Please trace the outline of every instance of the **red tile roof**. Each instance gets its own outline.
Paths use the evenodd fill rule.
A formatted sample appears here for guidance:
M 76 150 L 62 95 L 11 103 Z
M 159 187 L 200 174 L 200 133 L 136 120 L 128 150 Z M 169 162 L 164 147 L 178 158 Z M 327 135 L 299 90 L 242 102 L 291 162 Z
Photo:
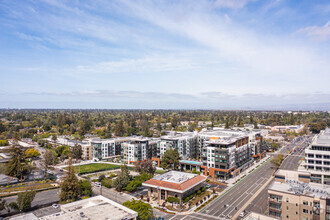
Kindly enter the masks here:
M 157 186 L 167 188 L 184 191 L 185 190 L 191 186 L 201 181 L 206 179 L 207 178 L 199 175 L 196 175 L 196 176 L 180 184 L 178 183 L 169 182 L 160 180 L 152 179 L 149 180 L 143 183 L 146 184 L 153 185 L 157 187 L 159 187 Z

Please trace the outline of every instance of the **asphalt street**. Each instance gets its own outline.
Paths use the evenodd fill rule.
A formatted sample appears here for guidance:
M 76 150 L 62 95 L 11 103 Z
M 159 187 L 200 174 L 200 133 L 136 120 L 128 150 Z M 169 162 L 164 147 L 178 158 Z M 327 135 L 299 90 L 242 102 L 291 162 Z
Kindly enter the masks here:
M 308 142 L 312 138 L 308 137 L 294 143 L 289 146 L 290 151 L 292 148 L 293 152 L 282 162 L 280 169 L 292 170 L 296 170 L 298 167 L 299 162 L 302 158 L 304 155 L 304 149 L 309 145 Z M 260 193 L 249 205 L 246 210 L 246 211 L 250 212 L 254 212 L 264 214 L 268 212 L 268 194 L 267 190 L 270 184 L 271 184 L 270 182 Z M 287 148 L 284 149 L 288 150 Z
M 53 190 L 49 190 L 40 192 L 39 191 L 36 195 L 31 205 L 32 208 L 38 206 L 45 206 L 43 205 L 48 204 L 57 203 L 59 200 L 59 194 L 58 194 L 60 190 L 58 189 L 51 189 Z M 17 196 L 12 196 L 8 197 L 2 198 L 2 200 L 6 200 L 7 203 L 14 202 L 17 200 Z M 8 211 L 4 210 L 0 212 L 0 215 L 8 213 L 6 212 Z
M 208 205 L 198 213 L 187 215 L 177 215 L 171 218 L 176 220 L 183 219 L 228 219 L 232 218 L 241 207 L 248 202 L 248 201 L 267 181 L 272 175 L 274 171 L 273 167 L 269 160 L 260 166 L 241 181 Z M 286 155 L 288 154 L 288 150 L 293 149 L 297 149 L 283 161 L 283 169 L 295 169 L 298 167 L 298 163 L 301 159 L 303 155 L 303 147 L 308 145 L 306 138 L 300 138 L 294 141 L 287 147 L 282 148 L 279 153 Z M 252 202 L 247 208 L 246 211 L 254 211 L 260 213 L 260 212 L 264 213 L 267 209 L 268 198 L 267 193 L 267 188 L 265 188 Z

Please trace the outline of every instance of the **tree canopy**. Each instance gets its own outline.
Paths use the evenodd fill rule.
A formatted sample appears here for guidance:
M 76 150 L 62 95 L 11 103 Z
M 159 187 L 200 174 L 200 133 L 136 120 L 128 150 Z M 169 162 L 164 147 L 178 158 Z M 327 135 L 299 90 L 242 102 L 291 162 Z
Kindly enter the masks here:
M 127 201 L 123 203 L 123 205 L 137 212 L 138 214 L 138 218 L 143 220 L 147 220 L 152 218 L 153 216 L 153 211 L 151 205 L 143 202 L 140 200 L 134 200 L 134 199 L 131 201 Z
M 169 148 L 164 154 L 161 163 L 161 167 L 165 169 L 177 169 L 179 165 L 179 160 L 180 158 L 179 153 L 177 149 L 175 149 Z

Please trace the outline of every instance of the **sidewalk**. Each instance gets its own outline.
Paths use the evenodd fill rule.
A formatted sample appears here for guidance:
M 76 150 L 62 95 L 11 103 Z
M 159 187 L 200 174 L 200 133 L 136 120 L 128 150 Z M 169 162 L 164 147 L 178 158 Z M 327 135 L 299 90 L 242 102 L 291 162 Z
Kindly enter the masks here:
M 262 159 L 258 162 L 254 162 L 253 165 L 248 168 L 235 177 L 233 178 L 228 179 L 230 180 L 226 180 L 227 186 L 227 188 L 230 188 L 238 182 L 236 181 L 238 181 L 246 176 L 259 166 L 263 164 L 264 162 L 270 158 L 270 156 L 268 155 Z

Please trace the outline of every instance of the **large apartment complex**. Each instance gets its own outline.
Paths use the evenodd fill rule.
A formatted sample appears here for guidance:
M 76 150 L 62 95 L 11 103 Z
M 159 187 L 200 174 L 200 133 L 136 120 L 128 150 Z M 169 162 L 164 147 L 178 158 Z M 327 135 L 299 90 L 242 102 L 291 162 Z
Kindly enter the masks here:
M 171 131 L 166 135 L 159 138 L 147 138 L 139 136 L 134 136 L 108 139 L 92 138 L 88 139 L 83 142 L 83 158 L 90 160 L 105 160 L 120 157 L 123 162 L 130 164 L 147 159 L 151 159 L 157 162 L 158 167 L 165 152 L 170 149 L 177 149 L 182 160 L 184 163 L 197 165 L 195 167 L 206 175 L 209 175 L 223 179 L 227 179 L 235 175 L 250 164 L 255 159 L 261 158 L 266 150 L 263 146 L 260 132 L 256 131 L 244 131 L 215 128 L 214 129 L 204 130 L 200 132 L 175 132 Z

